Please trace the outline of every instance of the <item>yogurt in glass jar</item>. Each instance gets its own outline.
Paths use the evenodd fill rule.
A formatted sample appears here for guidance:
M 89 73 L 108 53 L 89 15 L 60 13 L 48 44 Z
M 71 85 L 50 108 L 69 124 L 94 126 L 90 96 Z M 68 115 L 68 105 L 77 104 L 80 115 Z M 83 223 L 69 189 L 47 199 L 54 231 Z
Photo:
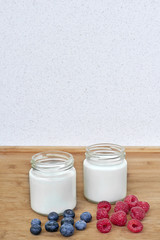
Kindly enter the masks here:
M 59 151 L 55 151 L 51 152 L 44 152 L 36 154 L 32 157 L 31 164 L 32 167 L 29 172 L 30 194 L 30 198 L 31 208 L 36 212 L 40 214 L 47 215 L 53 211 L 58 212 L 56 213 L 61 214 L 67 209 L 74 209 L 76 205 L 76 171 L 74 167 L 74 160 L 72 155 L 68 153 Z
M 125 198 L 127 191 L 127 162 L 125 158 L 125 151 L 124 147 L 114 144 L 101 143 L 103 144 L 98 144 L 92 145 L 86 148 L 86 158 L 83 163 L 84 188 L 84 195 L 87 200 L 94 202 L 99 202 L 105 200 L 111 203 L 114 203 Z

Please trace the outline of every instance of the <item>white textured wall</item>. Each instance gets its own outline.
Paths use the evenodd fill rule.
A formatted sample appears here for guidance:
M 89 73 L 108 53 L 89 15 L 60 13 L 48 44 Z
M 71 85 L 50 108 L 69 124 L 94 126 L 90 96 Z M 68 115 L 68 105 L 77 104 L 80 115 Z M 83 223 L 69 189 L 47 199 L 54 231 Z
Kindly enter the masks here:
M 140 0 L 135 1 L 121 0 L 114 1 L 98 0 L 71 0 L 13 0 L 0 0 L 0 145 L 86 145 L 101 142 L 111 142 L 126 145 L 160 145 L 160 1 Z

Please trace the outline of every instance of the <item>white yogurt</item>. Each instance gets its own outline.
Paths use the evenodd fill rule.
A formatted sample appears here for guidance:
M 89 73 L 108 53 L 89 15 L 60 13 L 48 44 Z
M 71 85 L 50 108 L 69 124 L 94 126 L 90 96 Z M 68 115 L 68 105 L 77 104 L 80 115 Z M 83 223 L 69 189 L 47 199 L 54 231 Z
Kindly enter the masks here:
M 42 153 L 34 155 L 31 162 L 32 163 L 32 167 L 29 172 L 30 194 L 31 208 L 38 213 L 46 215 L 53 211 L 58 212 L 56 213 L 61 214 L 67 209 L 74 209 L 76 205 L 76 171 L 73 165 L 73 159 L 72 155 L 67 153 L 61 152 L 45 152 L 47 153 Z
M 86 154 L 86 158 L 83 163 L 84 185 L 84 195 L 89 201 L 97 202 L 105 200 L 113 203 L 117 201 L 125 198 L 127 191 L 127 162 L 124 157 L 125 155 L 124 150 L 125 149 L 117 145 L 111 144 L 97 144 L 91 146 L 87 148 Z

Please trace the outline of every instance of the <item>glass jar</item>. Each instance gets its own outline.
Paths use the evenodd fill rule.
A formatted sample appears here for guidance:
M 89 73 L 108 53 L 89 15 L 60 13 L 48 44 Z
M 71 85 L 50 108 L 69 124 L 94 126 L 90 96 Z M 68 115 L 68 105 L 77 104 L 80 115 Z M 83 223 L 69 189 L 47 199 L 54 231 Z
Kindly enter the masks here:
M 124 199 L 126 195 L 127 191 L 127 162 L 125 159 L 125 148 L 118 145 L 112 144 L 103 143 L 105 144 L 98 144 L 92 145 L 86 148 L 86 158 L 83 163 L 84 183 L 84 196 L 89 200 L 96 203 L 105 200 L 111 203 L 115 203 L 116 201 Z
M 76 171 L 74 167 L 74 160 L 72 155 L 68 153 L 59 151 L 54 151 L 52 152 L 44 152 L 36 154 L 32 157 L 31 164 L 32 167 L 29 172 L 30 196 L 31 208 L 36 212 L 40 214 L 47 215 L 53 211 L 58 212 L 56 213 L 61 214 L 67 209 L 74 209 L 76 205 Z

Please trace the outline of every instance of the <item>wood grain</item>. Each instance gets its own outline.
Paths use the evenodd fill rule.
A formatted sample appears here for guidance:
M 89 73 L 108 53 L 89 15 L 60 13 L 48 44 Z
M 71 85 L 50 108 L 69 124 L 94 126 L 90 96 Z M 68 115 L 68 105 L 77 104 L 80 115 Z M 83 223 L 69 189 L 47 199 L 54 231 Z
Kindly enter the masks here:
M 0 153 L 6 153 L 4 152 L 15 153 L 17 152 L 20 153 L 24 152 L 29 153 L 34 153 L 44 151 L 50 151 L 54 150 L 61 151 L 61 150 L 72 153 L 80 153 L 85 152 L 86 146 L 49 146 L 0 146 Z M 155 153 L 156 152 L 160 152 L 160 146 L 155 146 L 157 147 L 151 146 L 153 147 L 141 146 L 126 146 L 125 149 L 126 152 L 147 152 L 151 153 L 151 152 Z
M 75 165 L 77 172 L 77 206 L 75 210 L 76 214 L 75 220 L 78 220 L 80 215 L 84 211 L 90 211 L 93 216 L 93 221 L 87 225 L 87 229 L 81 232 L 75 231 L 75 233 L 70 239 L 80 240 L 81 239 L 110 239 L 114 240 L 137 239 L 141 240 L 151 239 L 160 240 L 160 151 L 152 147 L 148 149 L 146 148 L 139 149 L 133 148 L 133 151 L 127 151 L 128 171 L 128 194 L 133 194 L 137 195 L 139 199 L 149 201 L 151 208 L 143 221 L 144 229 L 142 233 L 134 234 L 128 231 L 126 227 L 121 227 L 113 226 L 111 232 L 107 234 L 102 234 L 97 231 L 96 226 L 96 204 L 91 203 L 86 200 L 83 195 L 82 163 L 84 159 L 84 147 L 75 148 L 73 147 L 32 147 L 4 147 L 0 147 L 0 211 L 1 215 L 0 220 L 0 240 L 5 239 L 3 240 L 44 239 L 42 240 L 51 239 L 67 239 L 62 237 L 59 232 L 55 233 L 49 233 L 44 230 L 44 224 L 47 220 L 47 218 L 37 214 L 31 210 L 30 205 L 29 196 L 28 173 L 30 166 L 30 160 L 33 154 L 39 151 L 51 150 L 56 148 L 58 150 L 64 150 L 72 153 L 75 159 Z M 42 220 L 42 233 L 38 236 L 31 235 L 29 231 L 31 219 L 38 217 Z

